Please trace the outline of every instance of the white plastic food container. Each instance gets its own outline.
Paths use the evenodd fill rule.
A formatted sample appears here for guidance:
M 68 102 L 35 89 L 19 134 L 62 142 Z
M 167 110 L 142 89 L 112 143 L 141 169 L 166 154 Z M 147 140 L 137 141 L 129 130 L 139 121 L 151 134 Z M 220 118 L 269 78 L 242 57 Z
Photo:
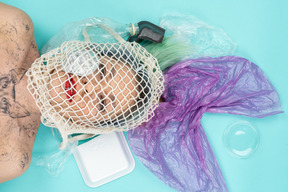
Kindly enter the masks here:
M 133 170 L 135 166 L 135 162 L 128 145 L 124 135 L 122 132 L 113 132 L 113 133 L 101 135 L 83 144 L 76 147 L 73 152 L 74 156 L 83 178 L 86 184 L 91 187 L 97 187 L 111 181 L 116 179 L 129 173 Z

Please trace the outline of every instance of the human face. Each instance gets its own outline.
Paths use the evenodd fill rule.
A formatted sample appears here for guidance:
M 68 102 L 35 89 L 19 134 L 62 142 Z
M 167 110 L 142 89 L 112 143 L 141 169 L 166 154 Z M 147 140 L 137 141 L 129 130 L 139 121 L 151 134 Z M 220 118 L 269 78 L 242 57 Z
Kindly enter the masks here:
M 83 76 L 79 76 L 63 71 L 60 66 L 50 72 L 50 82 L 48 85 L 49 95 L 51 99 L 50 103 L 56 111 L 68 119 L 79 124 L 80 124 L 84 121 L 97 122 L 101 122 L 105 120 L 112 120 L 123 114 L 136 103 L 135 97 L 136 99 L 138 96 L 136 75 L 129 64 L 120 61 L 109 57 L 101 57 L 99 68 L 87 77 Z

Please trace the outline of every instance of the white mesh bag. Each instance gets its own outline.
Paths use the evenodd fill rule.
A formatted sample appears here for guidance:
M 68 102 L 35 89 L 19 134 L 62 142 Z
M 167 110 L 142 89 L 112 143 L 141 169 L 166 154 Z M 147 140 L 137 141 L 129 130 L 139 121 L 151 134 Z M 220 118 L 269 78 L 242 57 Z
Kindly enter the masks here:
M 44 54 L 34 62 L 26 74 L 28 77 L 28 88 L 41 112 L 41 120 L 44 125 L 57 128 L 61 134 L 62 138 L 62 143 L 60 148 L 64 149 L 67 143 L 71 140 L 79 140 L 99 134 L 108 133 L 114 131 L 126 131 L 134 128 L 138 126 L 152 118 L 154 110 L 157 106 L 161 95 L 164 89 L 163 82 L 163 76 L 156 59 L 137 43 L 126 42 L 118 35 L 105 26 L 101 26 L 115 37 L 120 43 L 91 43 L 85 29 L 83 34 L 87 42 L 79 41 L 70 41 L 62 43 L 62 45 Z

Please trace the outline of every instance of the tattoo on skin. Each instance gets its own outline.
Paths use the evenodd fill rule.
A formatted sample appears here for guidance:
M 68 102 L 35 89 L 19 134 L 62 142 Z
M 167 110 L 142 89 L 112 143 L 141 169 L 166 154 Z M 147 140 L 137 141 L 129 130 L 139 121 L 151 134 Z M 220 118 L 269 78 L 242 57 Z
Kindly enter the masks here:
M 23 138 L 21 135 L 21 137 L 17 134 L 12 134 L 14 133 L 12 132 L 17 133 L 17 128 L 21 134 L 27 138 L 30 138 L 30 134 L 35 136 L 37 127 L 38 127 L 37 122 L 38 121 L 31 121 L 33 122 L 27 124 L 27 128 L 23 129 L 23 126 L 20 126 L 18 122 L 13 119 L 9 119 L 6 125 L 10 125 L 0 129 L 0 163 L 3 162 L 8 162 L 12 163 L 18 167 L 14 167 L 20 170 L 24 170 L 29 165 L 31 158 L 31 151 L 27 150 L 29 148 L 29 144 L 30 140 L 24 139 L 24 140 L 19 149 L 19 145 L 15 145 L 15 141 L 20 139 L 18 138 Z M 29 129 L 28 126 L 32 126 Z M 3 125 L 0 126 L 3 127 Z
M 22 154 L 20 158 L 20 165 L 19 165 L 22 170 L 24 169 L 29 162 L 30 157 L 29 156 L 28 152 L 22 152 Z
M 24 74 L 21 76 L 13 69 L 14 70 L 10 70 L 10 72 L 8 75 L 0 76 L 0 111 L 1 113 L 9 115 L 13 119 L 17 118 L 21 118 L 25 117 L 30 116 L 30 113 L 20 104 L 15 100 L 16 96 L 15 95 L 15 85 L 23 78 Z
M 23 44 L 27 39 L 24 38 L 31 38 L 31 21 L 28 20 L 27 17 L 23 16 L 23 14 L 17 14 L 12 20 L 11 22 L 7 21 L 4 23 L 0 24 L 0 33 L 1 37 L 0 42 L 0 51 L 5 52 L 10 57 L 16 61 L 21 61 L 25 55 L 25 51 L 24 47 L 26 47 L 25 43 Z M 10 45 L 9 47 L 4 45 Z
M 30 26 L 27 24 L 25 27 L 26 31 L 29 31 L 30 30 Z
M 27 111 L 28 107 L 22 102 L 22 98 L 18 99 L 20 95 L 16 91 L 16 86 L 18 88 L 20 82 L 24 80 L 23 78 L 26 71 L 30 68 L 31 64 L 39 55 L 38 49 L 33 34 L 33 25 L 27 15 L 20 13 L 15 15 L 8 21 L 0 24 L 0 39 L 1 67 L 10 70 L 7 74 L 0 73 L 0 163 L 3 162 L 13 165 L 19 170 L 23 170 L 27 168 L 31 160 L 31 146 L 32 146 L 40 123 L 38 115 L 31 111 Z
M 7 138 L 8 134 L 5 138 L 5 135 L 2 139 L 1 137 L 0 144 L 0 161 L 10 161 L 11 159 L 11 146 L 8 144 L 7 146 L 8 139 L 4 139 Z
M 9 125 L 10 126 L 5 126 L 0 122 L 2 130 L 1 128 L 0 131 L 0 162 L 3 161 L 13 161 L 15 158 L 14 153 L 10 153 L 13 151 L 14 152 L 18 150 L 14 148 L 13 142 L 17 139 L 14 134 L 10 134 L 14 132 L 13 131 L 14 127 L 17 127 L 17 123 L 11 119 L 9 121 L 8 119 L 7 125 Z
M 24 134 L 26 134 L 28 138 L 34 137 L 36 135 L 38 127 L 38 125 L 37 121 L 32 121 L 28 123 L 20 126 L 19 129 L 19 135 L 21 135 L 24 131 Z
M 15 26 L 10 24 L 11 23 L 5 22 L 7 23 L 3 24 L 2 25 L 0 28 L 0 33 L 4 34 L 5 35 L 7 36 L 5 37 L 11 37 L 13 33 L 17 34 L 18 32 Z M 11 40 L 13 40 L 12 38 Z
M 33 40 L 31 43 L 31 47 L 34 49 L 38 48 L 37 47 L 34 43 Z
M 24 14 L 18 14 L 14 17 L 13 22 L 14 26 L 15 24 L 15 28 L 22 28 L 24 27 L 27 32 L 28 30 L 29 32 L 30 28 L 28 24 L 29 23 L 25 16 L 22 15 Z

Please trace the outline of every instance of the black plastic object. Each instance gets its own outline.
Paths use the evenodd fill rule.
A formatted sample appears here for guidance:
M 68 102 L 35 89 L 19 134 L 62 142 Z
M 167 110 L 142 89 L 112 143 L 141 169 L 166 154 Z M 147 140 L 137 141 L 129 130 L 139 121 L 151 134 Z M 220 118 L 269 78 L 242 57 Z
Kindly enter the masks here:
M 142 21 L 138 23 L 139 31 L 139 33 L 133 36 L 129 36 L 129 37 L 127 41 L 132 42 L 134 41 L 139 42 L 146 40 L 156 43 L 162 43 L 163 37 L 164 39 L 165 29 L 162 28 L 154 24 L 147 21 Z

